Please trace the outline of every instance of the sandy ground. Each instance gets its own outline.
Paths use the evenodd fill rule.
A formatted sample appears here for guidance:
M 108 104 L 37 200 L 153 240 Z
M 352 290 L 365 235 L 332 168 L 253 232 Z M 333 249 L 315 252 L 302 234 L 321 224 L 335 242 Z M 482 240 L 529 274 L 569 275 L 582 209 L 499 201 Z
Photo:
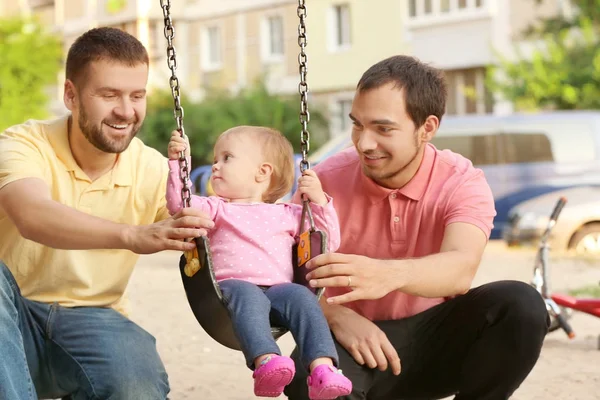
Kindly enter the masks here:
M 177 268 L 178 253 L 165 252 L 154 255 L 141 257 L 129 289 L 129 295 L 132 302 L 132 318 L 156 337 L 160 353 L 169 374 L 172 391 L 170 396 L 172 400 L 196 399 L 201 400 L 242 400 L 253 399 L 251 372 L 245 368 L 242 354 L 222 347 L 205 334 L 195 320 L 187 303 Z M 560 331 L 548 334 L 539 361 L 529 376 L 512 398 L 529 400 L 566 399 L 588 400 L 600 399 L 600 352 L 597 348 L 600 331 L 600 319 L 576 312 L 571 321 L 577 337 L 571 341 Z M 500 243 L 491 243 L 488 247 L 474 285 L 501 279 L 530 280 L 534 250 L 508 250 Z M 575 288 L 600 282 L 600 260 L 593 261 L 555 255 L 551 277 L 553 289 L 557 291 Z M 289 354 L 295 345 L 289 333 L 278 341 L 284 353 Z

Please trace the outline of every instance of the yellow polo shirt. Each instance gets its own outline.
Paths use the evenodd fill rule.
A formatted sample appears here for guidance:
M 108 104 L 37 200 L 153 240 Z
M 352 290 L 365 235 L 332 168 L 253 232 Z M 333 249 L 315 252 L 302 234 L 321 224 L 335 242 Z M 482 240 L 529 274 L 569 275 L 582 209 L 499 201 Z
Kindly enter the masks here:
M 21 125 L 13 126 L 0 135 L 0 189 L 14 181 L 30 177 L 42 178 L 49 187 L 54 200 L 88 214 L 116 222 L 137 225 L 149 224 L 168 217 L 165 194 L 168 171 L 167 159 L 154 149 L 146 146 L 137 137 L 132 141 L 128 149 L 119 155 L 118 161 L 111 171 L 92 182 L 77 164 L 72 155 L 68 139 L 68 115 L 55 120 L 39 121 L 31 120 Z M 66 307 L 83 306 L 112 307 L 126 314 L 124 293 L 136 262 L 139 256 L 127 250 L 66 250 L 54 249 L 23 238 L 0 207 L 0 258 L 8 267 L 16 279 L 23 296 L 34 301 L 49 303 L 58 303 Z

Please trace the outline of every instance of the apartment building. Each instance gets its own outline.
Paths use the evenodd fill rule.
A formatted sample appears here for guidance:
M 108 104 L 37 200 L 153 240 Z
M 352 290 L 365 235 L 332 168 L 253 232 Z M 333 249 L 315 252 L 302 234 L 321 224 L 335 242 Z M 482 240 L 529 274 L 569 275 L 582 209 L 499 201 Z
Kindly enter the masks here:
M 291 93 L 297 91 L 299 77 L 297 59 L 299 50 L 297 37 L 298 21 L 296 0 L 172 0 L 171 12 L 175 29 L 175 47 L 177 51 L 177 73 L 184 92 L 194 98 L 201 98 L 207 89 L 223 89 L 235 92 L 262 76 L 266 78 L 270 89 L 275 92 Z M 167 89 L 170 75 L 166 60 L 166 40 L 164 36 L 164 22 L 162 9 L 158 0 L 24 0 L 17 1 L 0 0 L 0 15 L 9 15 L 39 13 L 43 4 L 44 23 L 62 35 L 65 54 L 75 39 L 88 29 L 99 26 L 109 26 L 122 29 L 136 36 L 147 47 L 150 58 L 149 91 L 156 88 Z M 61 72 L 57 88 L 57 99 L 53 105 L 53 111 L 61 107 L 63 76 Z
M 258 77 L 265 76 L 270 91 L 282 93 L 297 93 L 299 80 L 298 63 L 298 2 L 294 0 L 267 0 L 216 2 L 208 0 L 189 1 L 185 9 L 186 19 L 189 25 L 188 68 L 189 85 L 200 95 L 204 87 L 215 87 L 235 90 L 245 87 Z M 349 126 L 348 114 L 357 81 L 368 66 L 384 57 L 404 51 L 401 24 L 405 10 L 400 0 L 379 0 L 368 2 L 361 0 L 315 0 L 306 2 L 307 10 L 306 28 L 307 32 L 307 61 L 310 108 L 315 107 L 326 111 L 330 118 L 332 135 L 345 131 Z
M 539 7 L 529 0 L 307 0 L 307 39 L 308 83 L 310 88 L 309 107 L 325 110 L 330 118 L 331 135 L 347 132 L 350 123 L 348 116 L 356 84 L 363 72 L 375 62 L 394 54 L 410 54 L 445 70 L 449 84 L 448 114 L 487 113 L 503 113 L 512 111 L 511 104 L 494 99 L 485 86 L 485 68 L 495 62 L 495 52 L 510 54 L 523 29 L 538 16 L 557 14 L 567 0 L 545 0 Z M 298 61 L 298 0 L 172 0 L 172 15 L 175 27 L 175 43 L 178 61 L 177 73 L 184 92 L 199 100 L 210 88 L 236 92 L 263 76 L 270 90 L 276 93 L 297 93 L 299 80 Z M 158 0 L 0 0 L 0 14 L 34 13 L 63 35 L 65 53 L 77 36 L 93 26 L 110 26 L 120 28 L 138 37 L 147 47 L 151 58 L 149 88 L 168 88 L 169 70 L 166 61 L 166 43 L 162 10 Z M 57 108 L 61 103 L 62 73 L 57 88 Z
M 509 57 L 514 54 L 514 45 L 522 41 L 522 33 L 536 18 L 553 15 L 559 12 L 565 1 L 555 0 L 545 0 L 538 5 L 529 0 L 407 0 L 406 4 L 408 8 L 408 18 L 405 25 L 405 31 L 411 53 L 422 60 L 445 70 L 449 86 L 449 96 L 447 106 L 447 114 L 511 113 L 512 105 L 499 99 L 494 99 L 485 86 L 486 67 L 496 63 L 496 52 Z
M 227 1 L 201 0 L 173 1 L 172 11 L 176 34 L 175 43 L 178 59 L 178 74 L 185 93 L 197 99 L 202 98 L 207 90 L 218 89 L 236 92 L 262 77 L 273 93 L 297 94 L 299 81 L 298 60 L 298 0 L 231 0 Z M 307 0 L 307 38 L 308 82 L 310 90 L 309 106 L 325 110 L 331 119 L 332 134 L 342 132 L 349 127 L 349 110 L 356 83 L 366 68 L 382 58 L 405 51 L 401 21 L 407 11 L 400 0 L 378 0 L 369 3 L 363 0 Z M 162 12 L 157 1 L 131 0 L 96 0 L 95 5 L 77 0 L 62 0 L 65 4 L 64 30 L 66 47 L 82 32 L 92 26 L 117 26 L 135 35 L 148 46 L 151 57 L 150 87 L 167 87 L 170 72 L 165 61 L 165 45 Z

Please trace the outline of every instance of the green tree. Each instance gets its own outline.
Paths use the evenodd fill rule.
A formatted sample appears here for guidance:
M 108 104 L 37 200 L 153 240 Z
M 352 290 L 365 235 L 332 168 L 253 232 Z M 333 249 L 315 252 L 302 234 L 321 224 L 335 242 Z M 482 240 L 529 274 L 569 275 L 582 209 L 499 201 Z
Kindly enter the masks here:
M 44 118 L 48 116 L 47 108 L 48 100 L 47 90 L 48 86 L 56 82 L 62 59 L 62 46 L 60 40 L 55 36 L 45 31 L 41 25 L 33 19 L 0 19 L 0 131 L 12 125 L 31 118 Z
M 488 84 L 491 90 L 500 94 L 505 98 L 515 103 L 516 109 L 527 110 L 543 108 L 550 109 L 600 109 L 600 51 L 598 51 L 600 31 L 600 0 L 572 0 L 572 15 L 562 13 L 557 16 L 540 20 L 530 26 L 523 34 L 523 38 L 538 44 L 531 57 L 526 57 L 516 48 L 517 61 L 511 61 L 501 55 L 499 64 L 488 69 Z
M 235 95 L 219 91 L 212 91 L 199 103 L 192 102 L 184 96 L 181 100 L 184 111 L 184 132 L 189 136 L 193 166 L 212 163 L 212 149 L 217 138 L 222 132 L 234 126 L 243 125 L 256 125 L 272 127 L 281 131 L 291 142 L 296 152 L 301 151 L 300 138 L 301 126 L 299 120 L 299 96 L 282 96 L 269 93 L 262 80 Z M 140 134 L 145 143 L 155 148 L 165 155 L 171 132 L 176 128 L 173 112 L 174 106 L 170 91 L 151 94 L 149 100 L 147 116 Z M 309 104 L 310 117 L 309 128 L 311 139 L 310 151 L 317 149 L 326 139 L 327 125 L 326 118 L 313 104 Z

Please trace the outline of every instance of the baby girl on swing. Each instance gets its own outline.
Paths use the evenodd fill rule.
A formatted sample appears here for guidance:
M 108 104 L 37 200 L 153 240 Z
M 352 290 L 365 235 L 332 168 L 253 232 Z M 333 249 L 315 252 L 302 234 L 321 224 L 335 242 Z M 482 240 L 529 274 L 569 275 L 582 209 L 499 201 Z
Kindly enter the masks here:
M 328 325 L 315 295 L 306 287 L 293 283 L 292 248 L 299 234 L 302 206 L 297 204 L 276 204 L 277 200 L 292 189 L 294 177 L 293 149 L 288 140 L 278 131 L 264 127 L 242 126 L 226 130 L 215 143 L 211 183 L 216 196 L 204 197 L 192 195 L 191 207 L 199 208 L 208 214 L 216 225 L 208 233 L 217 281 L 227 302 L 233 326 L 245 357 L 247 365 L 253 372 L 255 396 L 278 397 L 296 374 L 293 359 L 282 355 L 271 333 L 270 316 L 275 317 L 275 322 L 289 329 L 298 345 L 303 365 L 310 373 L 307 381 L 310 399 L 332 399 L 350 394 L 353 384 L 337 369 L 338 355 Z M 312 170 L 306 170 L 298 183 L 298 191 L 309 199 L 316 224 L 328 234 L 328 251 L 336 251 L 340 243 L 339 221 L 330 197 L 324 193 L 317 175 Z M 172 215 L 182 208 L 181 192 L 182 184 L 178 160 L 181 151 L 185 151 L 186 159 L 190 158 L 189 143 L 174 130 L 168 150 L 170 172 L 167 185 L 167 206 Z

